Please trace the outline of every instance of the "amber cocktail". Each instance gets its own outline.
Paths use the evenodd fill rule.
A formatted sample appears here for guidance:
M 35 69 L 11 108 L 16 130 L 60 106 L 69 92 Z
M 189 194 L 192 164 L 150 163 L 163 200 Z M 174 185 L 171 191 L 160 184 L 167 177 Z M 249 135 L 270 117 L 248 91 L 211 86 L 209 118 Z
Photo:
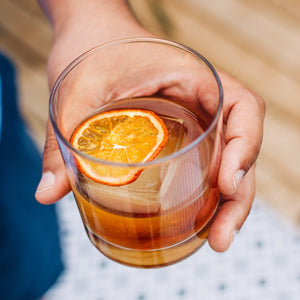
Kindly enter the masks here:
M 184 46 L 168 41 L 153 39 L 132 39 L 118 41 L 97 47 L 84 54 L 72 63 L 60 76 L 51 93 L 50 114 L 67 170 L 74 195 L 87 233 L 91 241 L 103 254 L 120 263 L 135 267 L 150 268 L 173 264 L 192 254 L 204 244 L 219 203 L 219 195 L 216 182 L 219 167 L 221 122 L 222 90 L 218 77 L 212 66 L 200 55 Z M 155 86 L 163 72 L 172 79 L 157 89 L 149 88 L 149 82 Z M 171 80 L 173 86 L 180 86 L 180 91 L 175 90 L 171 92 L 168 84 Z M 193 79 L 200 86 L 196 89 L 192 89 Z M 145 58 L 146 51 L 154 55 Z

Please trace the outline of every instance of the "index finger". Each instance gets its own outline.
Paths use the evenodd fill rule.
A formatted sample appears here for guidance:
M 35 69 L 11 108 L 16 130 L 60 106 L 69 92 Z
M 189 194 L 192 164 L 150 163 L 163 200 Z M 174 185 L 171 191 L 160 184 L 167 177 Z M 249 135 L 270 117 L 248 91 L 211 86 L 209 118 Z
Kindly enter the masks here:
M 221 75 L 224 88 L 224 149 L 223 149 L 218 182 L 220 192 L 226 195 L 231 195 L 235 193 L 241 180 L 257 159 L 261 145 L 263 136 L 263 123 L 265 112 L 265 104 L 261 97 L 255 94 L 233 79 L 225 75 Z

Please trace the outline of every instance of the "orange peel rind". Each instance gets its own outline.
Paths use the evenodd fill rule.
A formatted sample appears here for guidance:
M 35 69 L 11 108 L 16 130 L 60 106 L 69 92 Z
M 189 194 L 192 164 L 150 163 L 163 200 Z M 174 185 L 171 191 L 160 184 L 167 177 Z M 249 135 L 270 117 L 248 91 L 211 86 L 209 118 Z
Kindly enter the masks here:
M 76 157 L 79 170 L 87 177 L 96 182 L 109 185 L 118 186 L 128 184 L 136 180 L 142 171 L 142 168 L 137 168 L 129 167 L 128 164 L 132 164 L 145 162 L 153 160 L 168 141 L 168 131 L 162 119 L 152 111 L 139 109 L 123 109 L 105 112 L 95 115 L 81 123 L 73 132 L 70 142 L 74 148 L 97 159 L 112 162 L 125 164 L 123 166 L 116 166 L 105 164 L 79 156 Z

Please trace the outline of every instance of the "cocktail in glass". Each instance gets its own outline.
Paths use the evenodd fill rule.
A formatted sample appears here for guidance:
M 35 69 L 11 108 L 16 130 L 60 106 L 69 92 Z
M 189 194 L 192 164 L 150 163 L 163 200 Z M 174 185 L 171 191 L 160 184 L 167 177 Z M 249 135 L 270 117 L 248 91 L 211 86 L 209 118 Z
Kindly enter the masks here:
M 151 268 L 169 265 L 188 257 L 203 245 L 207 239 L 209 229 L 218 208 L 219 200 L 217 180 L 221 151 L 222 104 L 222 87 L 217 73 L 208 61 L 198 53 L 178 43 L 152 38 L 135 38 L 116 41 L 96 47 L 85 53 L 68 66 L 55 83 L 50 98 L 50 116 L 65 164 L 71 185 L 87 234 L 94 245 L 105 255 L 113 260 L 126 265 L 144 268 Z M 168 141 L 153 160 L 133 163 L 105 160 L 90 155 L 84 144 L 99 133 L 99 128 L 87 130 L 82 140 L 82 146 L 74 147 L 71 141 L 79 125 L 104 112 L 118 111 L 120 110 L 142 110 L 154 112 L 164 123 L 168 132 Z M 137 174 L 134 180 L 119 184 L 108 184 L 96 180 L 97 172 L 100 168 L 109 174 Z M 90 166 L 94 176 L 81 166 Z

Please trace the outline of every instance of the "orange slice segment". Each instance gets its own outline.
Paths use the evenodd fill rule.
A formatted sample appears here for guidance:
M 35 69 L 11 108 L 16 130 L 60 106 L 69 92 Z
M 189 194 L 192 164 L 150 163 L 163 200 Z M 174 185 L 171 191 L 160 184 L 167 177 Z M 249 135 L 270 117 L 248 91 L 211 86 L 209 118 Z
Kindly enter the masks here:
M 113 162 L 128 164 L 150 161 L 154 159 L 167 142 L 168 138 L 168 132 L 166 126 L 159 116 L 151 111 L 136 109 L 124 109 L 105 112 L 101 113 L 90 118 L 85 121 L 76 128 L 71 138 L 70 143 L 79 150 L 89 155 L 98 159 Z M 118 186 L 127 184 L 134 181 L 143 170 L 135 168 L 110 166 L 106 164 L 102 164 L 82 157 L 77 157 L 78 167 L 82 173 L 94 181 L 105 184 Z

